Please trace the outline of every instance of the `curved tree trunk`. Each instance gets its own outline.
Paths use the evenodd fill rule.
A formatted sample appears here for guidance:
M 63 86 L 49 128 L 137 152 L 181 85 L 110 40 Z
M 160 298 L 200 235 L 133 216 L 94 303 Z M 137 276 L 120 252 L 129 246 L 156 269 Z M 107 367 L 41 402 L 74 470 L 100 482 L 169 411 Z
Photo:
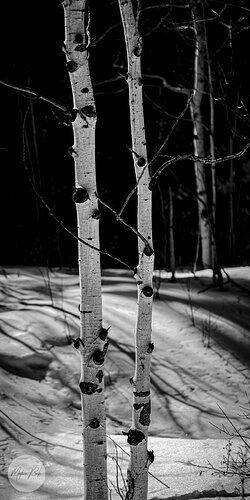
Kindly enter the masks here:
M 204 21 L 201 21 L 202 17 L 201 6 L 198 1 L 192 1 L 192 8 L 193 23 L 195 35 L 195 45 L 194 78 L 194 85 L 192 98 L 190 102 L 190 108 L 193 125 L 193 136 L 194 152 L 195 156 L 202 158 L 205 156 L 204 133 L 203 120 L 201 107 L 204 90 L 205 74 L 204 66 L 205 62 L 205 32 Z M 206 181 L 205 168 L 203 163 L 199 161 L 195 161 L 195 171 L 196 185 L 198 200 L 198 213 L 200 233 L 200 237 L 202 256 L 202 263 L 204 268 L 212 267 L 211 242 L 211 231 L 209 219 L 206 185 Z
M 102 330 L 102 314 L 100 260 L 99 253 L 91 248 L 79 243 L 78 251 L 79 257 L 80 297 L 80 319 L 81 327 L 80 339 L 75 340 L 74 344 L 81 354 L 81 379 L 79 384 L 81 392 L 83 429 L 84 499 L 89 500 L 104 500 L 108 498 L 107 489 L 106 448 L 106 429 L 104 399 L 103 364 L 107 348 L 106 337 L 106 330 Z M 67 67 L 70 76 L 73 98 L 74 108 L 72 112 L 72 121 L 74 136 L 74 144 L 71 150 L 75 167 L 75 189 L 72 200 L 76 203 L 78 227 L 78 236 L 99 248 L 99 218 L 96 194 L 95 149 L 95 137 L 96 113 L 92 87 L 89 71 L 87 48 L 89 42 L 87 34 L 86 19 L 86 0 L 64 0 Z
M 153 291 L 152 282 L 154 256 L 152 246 L 151 197 L 151 192 L 148 187 L 149 181 L 143 107 L 141 73 L 141 54 L 142 48 L 138 30 L 138 23 L 133 12 L 132 0 L 118 0 L 123 24 L 127 52 L 128 68 L 128 79 L 130 114 L 132 142 L 132 148 L 136 178 L 139 182 L 137 191 L 138 209 L 138 231 L 148 240 L 148 245 L 138 238 L 139 263 L 137 268 L 138 284 L 138 312 L 135 336 L 135 373 L 133 379 L 134 390 L 133 395 L 132 426 L 128 433 L 128 441 L 130 445 L 131 455 L 128 471 L 128 488 L 127 499 L 140 500 L 146 500 L 148 485 L 148 467 L 153 456 L 147 449 L 148 428 L 150 421 L 150 359 L 153 348 L 151 341 L 151 330 Z

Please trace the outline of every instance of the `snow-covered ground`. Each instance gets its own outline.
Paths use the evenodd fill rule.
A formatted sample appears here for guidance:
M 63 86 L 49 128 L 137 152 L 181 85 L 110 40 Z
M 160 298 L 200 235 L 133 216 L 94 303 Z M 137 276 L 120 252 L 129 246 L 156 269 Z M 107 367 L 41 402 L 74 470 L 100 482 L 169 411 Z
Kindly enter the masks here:
M 235 433 L 233 426 L 244 435 L 249 434 L 249 418 L 250 312 L 250 267 L 226 269 L 234 282 L 226 282 L 223 292 L 216 288 L 207 288 L 211 282 L 211 272 L 201 270 L 195 278 L 191 273 L 177 273 L 177 283 L 170 283 L 168 273 L 156 272 L 156 278 L 161 277 L 159 296 L 154 302 L 153 321 L 153 340 L 155 347 L 152 357 L 152 408 L 149 449 L 154 449 L 155 461 L 150 468 L 150 475 L 149 498 L 199 498 L 199 492 L 203 492 L 203 498 L 215 495 L 223 496 L 223 490 L 232 491 L 240 485 L 237 477 L 220 477 L 207 468 L 208 460 L 217 468 L 226 453 L 227 435 L 220 430 L 225 426 L 230 433 Z M 69 341 L 79 335 L 78 305 L 79 301 L 78 276 L 65 272 L 49 272 L 43 268 L 5 268 L 0 271 L 0 418 L 2 425 L 0 437 L 1 460 L 0 499 L 81 498 L 82 485 L 81 472 L 81 417 L 78 387 L 79 375 L 79 356 Z M 108 350 L 105 376 L 108 444 L 109 448 L 109 475 L 112 483 L 116 483 L 115 440 L 120 462 L 126 470 L 127 452 L 126 438 L 121 433 L 129 429 L 131 417 L 131 386 L 129 382 L 134 370 L 134 330 L 137 300 L 136 284 L 128 271 L 106 270 L 103 274 L 103 306 L 104 326 L 109 327 L 110 345 Z M 20 493 L 9 484 L 6 473 L 9 463 L 17 456 L 24 453 L 39 456 L 45 465 L 46 477 L 44 485 L 33 493 Z M 113 499 L 119 498 L 110 481 Z M 204 471 L 197 467 L 193 464 L 204 466 Z M 240 439 L 234 446 L 242 444 Z

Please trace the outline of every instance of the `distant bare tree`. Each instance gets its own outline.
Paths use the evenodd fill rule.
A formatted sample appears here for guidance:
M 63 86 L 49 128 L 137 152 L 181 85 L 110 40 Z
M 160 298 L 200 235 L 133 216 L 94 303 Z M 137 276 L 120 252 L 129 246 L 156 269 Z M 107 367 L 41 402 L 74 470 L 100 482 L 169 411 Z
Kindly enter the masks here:
M 205 85 L 205 71 L 206 49 L 205 26 L 203 18 L 202 3 L 193 0 L 191 7 L 195 37 L 194 77 L 194 81 L 192 97 L 190 101 L 190 107 L 193 124 L 193 133 L 194 155 L 200 158 L 205 157 L 205 147 L 204 126 L 201 108 L 202 100 L 204 95 Z M 202 259 L 203 268 L 212 267 L 211 236 L 211 227 L 209 219 L 209 214 L 206 181 L 206 172 L 204 163 L 197 160 L 195 162 L 195 170 L 196 186 L 198 198 L 198 204 L 199 224 Z

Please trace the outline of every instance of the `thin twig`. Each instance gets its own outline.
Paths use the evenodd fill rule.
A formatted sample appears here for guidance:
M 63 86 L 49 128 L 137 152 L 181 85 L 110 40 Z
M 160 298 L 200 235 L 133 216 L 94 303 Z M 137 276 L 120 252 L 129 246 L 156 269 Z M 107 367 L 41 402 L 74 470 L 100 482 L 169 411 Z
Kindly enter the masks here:
M 69 446 L 51 442 L 38 437 L 28 431 L 20 425 L 15 422 L 12 418 L 1 409 L 0 410 L 0 411 L 4 416 L 6 418 L 13 424 L 23 432 L 30 436 L 36 440 L 53 446 L 65 448 L 71 450 L 81 451 L 82 453 L 82 449 L 70 447 Z
M 114 442 L 114 438 L 113 440 L 110 435 L 105 435 L 118 447 L 128 456 L 130 456 L 130 454 L 121 446 L 115 441 Z M 153 474 L 149 471 L 148 470 L 148 474 L 159 482 L 167 488 L 171 488 L 168 485 L 158 478 Z
M 161 87 L 164 88 L 168 89 L 176 93 L 179 93 L 187 95 L 190 98 L 191 90 L 181 86 L 175 86 L 168 83 L 164 77 L 160 75 L 156 75 L 143 73 L 142 76 L 142 80 L 143 82 L 144 78 L 152 79 L 161 81 L 162 84 Z
M 25 135 L 25 124 L 30 107 L 28 106 L 24 117 L 23 128 L 23 164 L 29 181 L 35 194 L 47 210 L 52 218 L 69 234 L 75 239 L 83 244 L 88 247 L 116 261 L 133 271 L 133 267 L 125 261 L 115 256 L 109 252 L 96 247 L 87 242 L 74 233 L 71 229 L 68 228 L 65 224 L 51 209 L 41 194 L 37 189 L 33 181 L 30 176 L 28 168 L 26 162 L 26 158 Z
M 237 434 L 241 439 L 244 443 L 247 448 L 249 449 L 250 447 L 249 443 L 246 440 L 243 435 L 242 435 L 234 424 L 228 416 L 220 406 L 218 403 L 217 405 L 220 409 L 223 414 Z
M 152 164 L 161 153 L 163 149 L 166 145 L 167 144 L 172 133 L 178 124 L 179 122 L 185 114 L 187 110 L 189 107 L 192 96 L 190 95 L 185 106 L 179 116 L 177 117 L 175 122 L 171 128 L 170 131 L 161 145 L 156 152 L 151 160 L 150 159 L 149 165 L 153 165 Z
M 243 291 L 245 291 L 249 296 L 250 294 L 250 290 L 246 287 L 242 285 L 241 285 L 231 278 L 227 271 L 222 267 L 222 271 L 224 272 L 227 277 L 229 282 L 230 282 Z
M 33 90 L 28 87 L 25 87 L 6 82 L 0 79 L 0 85 L 2 85 L 13 90 L 14 90 L 23 94 L 27 94 L 27 96 L 31 98 L 32 97 L 35 99 L 45 102 L 62 111 L 67 114 L 71 113 L 70 112 L 69 108 L 65 105 L 56 101 L 53 98 L 42 95 L 37 91 Z
M 153 189 L 159 177 L 164 170 L 179 161 L 183 161 L 187 160 L 192 161 L 198 161 L 206 165 L 210 165 L 212 160 L 210 156 L 206 157 L 200 157 L 189 154 L 184 155 L 179 155 L 170 157 L 168 156 L 169 159 L 161 165 L 151 177 L 149 185 L 150 189 Z M 117 215 L 119 217 L 121 216 L 131 198 L 136 191 L 139 183 L 143 175 L 146 168 L 150 165 L 151 161 L 147 164 L 146 164 L 134 186 L 130 192 L 127 196 L 120 210 Z M 234 158 L 239 158 L 245 154 L 250 147 L 250 143 L 247 143 L 245 147 L 240 151 L 232 155 L 228 155 L 224 157 L 220 157 L 214 160 L 213 159 L 213 164 L 220 164 Z M 192 192 L 192 196 L 197 199 L 197 197 Z M 185 189 L 189 192 L 191 190 Z
M 107 208 L 107 209 L 113 213 L 117 221 L 122 223 L 123 225 L 127 227 L 132 231 L 144 242 L 147 247 L 150 247 L 151 250 L 153 250 L 150 246 L 146 238 L 134 227 L 128 223 L 120 216 L 120 211 L 119 214 L 111 207 L 106 203 L 100 199 L 100 198 L 96 193 L 97 198 L 101 204 Z
M 171 158 L 158 168 L 151 178 L 151 185 L 155 182 L 163 171 L 167 167 L 171 164 L 175 163 L 178 161 L 182 161 L 186 160 L 199 162 L 209 166 L 212 161 L 214 165 L 223 163 L 232 159 L 240 158 L 242 156 L 247 152 L 250 147 L 250 143 L 247 143 L 242 150 L 236 153 L 222 157 L 217 158 L 213 159 L 209 156 L 205 157 L 201 157 L 190 154 L 183 155 L 179 155 Z
M 120 210 L 117 215 L 118 215 L 119 218 L 125 209 L 129 201 L 133 195 L 136 191 L 140 181 L 143 176 L 143 175 L 145 171 L 148 167 L 148 166 L 147 162 L 146 164 L 143 168 L 141 173 L 136 182 L 134 186 L 130 192 L 127 196 Z
M 141 12 L 143 12 L 149 10 L 163 8 L 163 9 L 167 7 L 168 8 L 178 8 L 183 9 L 190 8 L 190 4 L 182 4 L 184 5 L 179 4 L 163 3 L 164 4 L 153 5 L 141 8 L 140 11 Z

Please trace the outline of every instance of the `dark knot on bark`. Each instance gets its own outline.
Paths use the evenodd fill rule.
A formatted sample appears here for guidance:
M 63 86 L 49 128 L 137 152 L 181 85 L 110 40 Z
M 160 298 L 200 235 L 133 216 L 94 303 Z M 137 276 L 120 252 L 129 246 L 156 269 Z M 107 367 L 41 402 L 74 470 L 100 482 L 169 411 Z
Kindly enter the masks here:
M 145 439 L 145 437 L 144 433 L 138 430 L 134 429 L 130 429 L 128 432 L 128 436 L 127 441 L 129 445 L 136 446 Z
M 77 204 L 86 202 L 89 198 L 89 196 L 87 190 L 84 188 L 75 188 L 73 193 L 72 198 L 73 202 Z
M 149 286 L 146 285 L 142 290 L 143 295 L 146 297 L 148 297 L 148 298 L 153 296 L 153 288 Z

